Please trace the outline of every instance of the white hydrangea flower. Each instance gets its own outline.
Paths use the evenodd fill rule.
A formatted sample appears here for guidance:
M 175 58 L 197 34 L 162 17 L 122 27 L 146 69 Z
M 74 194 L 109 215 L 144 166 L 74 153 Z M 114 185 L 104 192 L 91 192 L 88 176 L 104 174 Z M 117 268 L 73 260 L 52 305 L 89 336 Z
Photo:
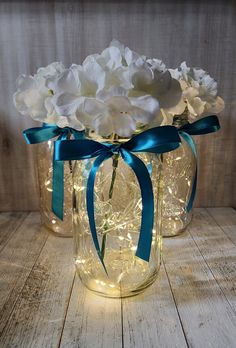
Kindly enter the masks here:
M 42 122 L 53 123 L 54 121 L 54 114 L 49 112 L 47 109 L 47 100 L 51 98 L 51 93 L 47 87 L 46 84 L 47 79 L 59 74 L 64 71 L 64 67 L 62 63 L 55 62 L 44 68 L 40 68 L 34 76 L 30 76 L 22 75 L 17 79 L 17 91 L 13 96 L 13 100 L 16 108 L 21 114 L 25 115 L 30 116 L 35 120 Z
M 17 108 L 22 114 L 31 116 L 35 120 L 48 123 L 54 123 L 61 127 L 68 126 L 80 130 L 86 127 L 94 130 L 104 137 L 113 133 L 125 137 L 131 136 L 139 126 L 147 126 L 158 125 L 162 123 L 160 107 L 171 107 L 180 101 L 181 89 L 178 81 L 171 77 L 163 62 L 157 59 L 148 59 L 124 46 L 119 41 L 113 40 L 110 45 L 99 54 L 94 54 L 87 57 L 81 65 L 73 64 L 68 70 L 60 63 L 55 62 L 44 68 L 40 68 L 35 76 L 21 76 L 18 80 L 18 89 L 14 96 L 14 101 Z
M 189 116 L 189 120 L 192 121 L 197 118 L 201 116 L 208 115 L 212 113 L 218 113 L 223 110 L 224 106 L 224 100 L 217 95 L 217 83 L 207 72 L 202 69 L 198 68 L 189 68 L 184 61 L 179 68 L 175 69 L 168 69 L 173 77 L 179 80 L 182 90 L 182 97 L 178 104 L 172 108 L 168 108 L 164 109 L 164 114 L 170 116 L 167 116 L 166 122 L 171 121 L 171 116 L 177 115 L 181 115 L 185 110 L 187 106 Z
M 115 133 L 121 136 L 131 136 L 135 130 L 138 122 L 146 124 L 152 120 L 159 111 L 159 104 L 157 100 L 149 96 L 143 96 L 139 98 L 127 98 L 128 91 L 119 85 L 110 84 L 105 86 L 101 89 L 103 82 L 92 74 L 92 80 L 81 66 L 73 66 L 67 70 L 57 79 L 49 81 L 48 85 L 53 91 L 55 95 L 51 98 L 57 113 L 68 117 L 72 114 L 76 114 L 78 120 L 87 127 L 94 130 L 100 135 L 105 136 Z M 98 72 L 98 77 L 101 75 Z
M 138 97 L 146 95 L 150 95 L 155 98 L 159 101 L 160 107 L 171 107 L 175 105 L 179 102 L 182 93 L 179 82 L 174 78 L 172 78 L 171 74 L 166 68 L 165 64 L 160 60 L 155 58 L 153 59 L 148 59 L 142 55 L 142 56 L 126 47 L 120 43 L 116 40 L 113 40 L 110 45 L 113 45 L 119 49 L 122 56 L 122 62 L 128 66 L 130 81 L 134 87 L 129 91 L 129 96 L 134 97 Z
M 123 137 L 130 137 L 136 130 L 138 124 L 148 124 L 154 120 L 155 116 L 159 110 L 159 105 L 157 100 L 149 96 L 146 96 L 138 98 L 130 98 L 123 96 L 113 96 L 102 102 L 96 99 L 85 99 L 84 108 L 84 117 L 82 117 L 83 122 L 88 128 L 92 129 L 97 133 L 103 136 L 108 136 L 113 133 Z
M 135 131 L 135 127 L 140 124 L 146 125 L 150 124 L 155 120 L 155 125 L 160 125 L 162 121 L 160 118 L 160 105 L 169 107 L 175 105 L 179 100 L 181 96 L 181 89 L 178 81 L 174 80 L 169 72 L 166 68 L 163 62 L 157 59 L 152 60 L 140 55 L 121 44 L 119 41 L 113 40 L 108 48 L 107 48 L 100 54 L 94 54 L 87 57 L 81 66 L 77 65 L 73 65 L 60 76 L 48 82 L 48 87 L 53 90 L 54 95 L 52 99 L 56 112 L 61 115 L 68 116 L 75 113 L 77 118 L 87 127 L 93 129 L 101 135 L 110 135 L 107 133 L 115 133 L 121 136 L 130 136 Z

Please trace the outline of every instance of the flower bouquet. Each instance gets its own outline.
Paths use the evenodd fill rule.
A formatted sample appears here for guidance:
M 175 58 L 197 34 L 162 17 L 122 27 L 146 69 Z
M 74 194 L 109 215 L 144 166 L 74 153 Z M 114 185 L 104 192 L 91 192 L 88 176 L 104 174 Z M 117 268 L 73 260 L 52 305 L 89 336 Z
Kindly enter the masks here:
M 181 140 L 181 146 L 176 150 L 163 156 L 163 200 L 162 219 L 163 223 L 162 232 L 162 236 L 174 236 L 184 231 L 187 226 L 190 222 L 192 217 L 192 207 L 195 196 L 197 180 L 197 153 L 195 144 L 192 135 L 198 135 L 207 134 L 219 130 L 219 123 L 216 116 L 207 116 L 212 114 L 216 114 L 222 111 L 224 107 L 224 102 L 222 98 L 218 96 L 217 89 L 217 82 L 205 71 L 200 68 L 189 68 L 184 61 L 178 69 L 169 69 L 172 77 L 179 81 L 182 91 L 182 95 L 180 100 L 174 107 L 168 108 L 163 108 L 161 111 L 164 119 L 163 124 L 172 124 L 178 129 Z
M 147 58 L 129 49 L 114 39 L 102 53 L 88 56 L 81 65 L 72 64 L 67 70 L 61 63 L 53 63 L 47 67 L 39 69 L 35 76 L 20 76 L 17 81 L 18 89 L 14 96 L 14 102 L 19 112 L 43 123 L 42 127 L 30 128 L 23 132 L 27 143 L 51 144 L 46 164 L 39 166 L 39 178 L 45 170 L 41 183 L 41 214 L 47 217 L 48 221 L 54 220 L 60 231 L 64 228 L 59 221 L 67 218 L 73 214 L 73 226 L 75 246 L 75 264 L 82 282 L 91 290 L 109 297 L 124 297 L 139 293 L 152 283 L 157 278 L 161 257 L 161 228 L 163 224 L 162 215 L 169 203 L 166 199 L 166 189 L 171 194 L 169 179 L 174 177 L 177 186 L 178 179 L 174 166 L 171 170 L 168 158 L 182 147 L 180 137 L 184 139 L 188 136 L 188 147 L 195 153 L 189 140 L 194 133 L 189 122 L 189 116 L 186 112 L 188 105 L 194 105 L 200 101 L 186 98 L 187 93 L 179 76 L 175 76 L 175 71 L 168 70 L 161 60 Z M 218 128 L 218 122 L 214 115 L 212 121 L 202 130 L 209 133 L 209 126 Z M 186 118 L 185 128 L 178 125 L 177 118 Z M 46 156 L 41 155 L 38 160 L 46 163 Z M 47 199 L 42 199 L 45 190 L 47 190 Z M 68 197 L 72 197 L 72 204 L 69 203 Z M 185 210 L 190 203 L 185 201 Z M 207 108 L 207 100 L 203 106 Z M 203 104 L 205 98 L 200 98 Z M 48 205 L 50 200 L 52 207 Z

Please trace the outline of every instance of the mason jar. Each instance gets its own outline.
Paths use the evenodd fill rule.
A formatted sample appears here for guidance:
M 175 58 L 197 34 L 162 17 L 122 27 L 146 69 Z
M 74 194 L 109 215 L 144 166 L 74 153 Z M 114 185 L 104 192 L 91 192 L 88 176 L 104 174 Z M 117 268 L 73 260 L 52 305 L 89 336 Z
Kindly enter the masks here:
M 58 218 L 52 211 L 52 187 L 53 167 L 52 163 L 53 155 L 53 151 L 54 141 L 50 140 L 49 141 L 37 144 L 38 149 L 37 154 L 37 168 L 39 188 L 40 198 L 40 212 L 42 224 L 58 236 L 65 237 L 72 237 L 72 193 L 73 189 L 72 182 L 72 166 L 71 162 L 64 162 L 64 216 L 63 221 Z
M 184 138 L 182 137 L 180 132 L 181 143 L 180 147 L 170 152 L 161 155 L 162 163 L 162 180 L 163 192 L 162 215 L 162 233 L 163 237 L 168 237 L 175 236 L 183 232 L 191 221 L 192 217 L 192 210 L 188 211 L 187 208 L 193 186 L 197 163 L 196 157 L 191 148 Z M 179 129 L 187 123 L 187 114 L 174 117 L 173 125 Z
M 98 294 L 108 297 L 125 297 L 135 295 L 141 292 L 153 283 L 157 277 L 161 262 L 162 241 L 161 236 L 161 204 L 160 183 L 161 163 L 159 155 L 147 153 L 136 154 L 145 164 L 149 172 L 153 186 L 154 200 L 154 223 L 150 258 L 149 263 L 135 256 L 140 230 L 142 207 L 142 202 L 140 188 L 134 172 L 123 160 L 119 154 L 114 154 L 113 157 L 103 162 L 98 171 L 96 177 L 94 191 L 94 204 L 96 228 L 107 274 L 102 265 L 95 249 L 89 225 L 86 204 L 86 190 L 88 177 L 95 159 L 88 159 L 75 162 L 73 173 L 73 227 L 75 246 L 75 263 L 77 272 L 83 284 L 89 289 Z

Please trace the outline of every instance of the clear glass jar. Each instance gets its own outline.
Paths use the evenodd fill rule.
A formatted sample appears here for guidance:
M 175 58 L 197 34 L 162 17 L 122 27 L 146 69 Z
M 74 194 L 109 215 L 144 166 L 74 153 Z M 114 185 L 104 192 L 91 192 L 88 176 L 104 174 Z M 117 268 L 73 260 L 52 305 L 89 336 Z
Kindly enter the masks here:
M 155 211 L 153 237 L 150 259 L 149 263 L 135 256 L 140 229 L 141 215 L 142 206 L 140 189 L 135 174 L 119 155 L 115 155 L 103 163 L 97 173 L 94 193 L 95 219 L 98 236 L 108 274 L 107 276 L 99 259 L 93 243 L 89 226 L 86 205 L 86 191 L 87 181 L 94 159 L 89 159 L 75 162 L 73 177 L 74 192 L 73 197 L 73 223 L 75 246 L 75 263 L 78 275 L 85 286 L 98 294 L 108 297 L 125 297 L 137 294 L 153 283 L 157 277 L 161 261 L 161 247 L 162 243 L 160 227 L 159 191 L 160 173 L 160 163 L 159 156 L 146 153 L 136 155 L 146 164 L 152 179 L 155 202 Z
M 49 140 L 49 141 L 43 143 L 37 144 L 38 148 L 37 155 L 37 166 L 39 187 L 40 197 L 40 211 L 42 224 L 59 236 L 66 237 L 72 237 L 72 186 L 72 165 L 68 162 L 64 162 L 64 218 L 62 222 L 52 211 L 52 205 L 51 207 L 52 198 L 52 176 L 53 170 L 52 166 L 53 150 L 53 141 Z
M 192 190 L 196 167 L 196 159 L 189 145 L 180 135 L 182 143 L 181 143 L 180 147 L 173 151 L 166 153 L 161 156 L 162 160 L 162 183 L 163 191 L 162 214 L 162 237 L 168 237 L 175 236 L 183 232 L 191 221 L 192 217 L 192 211 L 187 212 L 186 209 Z M 187 115 L 184 114 L 179 116 L 174 117 L 173 125 L 179 128 L 188 122 L 187 119 Z

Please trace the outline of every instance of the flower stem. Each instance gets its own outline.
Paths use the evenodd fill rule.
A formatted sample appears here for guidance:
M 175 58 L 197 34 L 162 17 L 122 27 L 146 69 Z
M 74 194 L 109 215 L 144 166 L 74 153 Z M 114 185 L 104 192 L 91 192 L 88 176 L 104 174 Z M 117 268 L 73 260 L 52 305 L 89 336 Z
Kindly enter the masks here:
M 116 175 L 116 170 L 118 166 L 118 164 L 119 154 L 115 154 L 112 158 L 113 160 L 113 164 L 112 162 L 113 169 L 111 183 L 109 191 L 109 201 L 112 198 L 114 186 Z
M 113 195 L 114 185 L 116 177 L 116 171 L 118 166 L 119 154 L 114 154 L 112 158 L 112 166 L 113 168 L 111 182 L 109 192 L 109 196 L 108 194 L 109 200 L 111 200 Z M 105 255 L 105 253 L 107 234 L 108 227 L 107 220 L 104 227 L 105 231 L 103 235 L 102 240 L 101 253 L 103 259 Z M 107 219 L 107 214 L 105 214 L 105 218 Z

